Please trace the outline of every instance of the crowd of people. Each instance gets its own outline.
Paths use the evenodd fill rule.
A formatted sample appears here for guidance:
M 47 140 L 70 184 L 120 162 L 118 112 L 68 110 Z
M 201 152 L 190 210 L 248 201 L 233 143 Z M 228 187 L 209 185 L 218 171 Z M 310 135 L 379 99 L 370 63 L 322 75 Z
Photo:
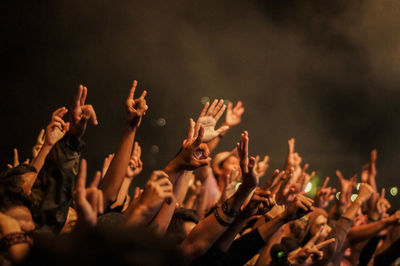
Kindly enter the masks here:
M 134 193 L 129 193 L 132 180 L 140 174 L 145 163 L 141 159 L 141 147 L 134 137 L 148 109 L 145 90 L 138 98 L 134 96 L 137 85 L 135 80 L 125 102 L 126 120 L 119 144 L 114 153 L 106 156 L 102 171 L 97 171 L 91 183 L 87 184 L 87 161 L 80 155 L 85 146 L 83 140 L 88 124 L 98 125 L 96 113 L 92 105 L 86 103 L 87 88 L 80 85 L 70 109 L 62 107 L 53 112 L 49 125 L 40 132 L 30 161 L 20 163 L 15 149 L 14 163 L 8 165 L 8 169 L 0 174 L 0 260 L 3 265 L 276 265 L 394 265 L 400 254 L 400 210 L 392 211 L 384 189 L 378 189 L 375 179 L 377 152 L 372 150 L 370 162 L 360 168 L 361 179 L 357 182 L 357 175 L 347 179 L 337 170 L 338 188 L 330 186 L 328 176 L 312 198 L 305 192 L 306 185 L 316 176 L 308 170 L 309 166 L 295 150 L 295 139 L 289 139 L 287 157 L 282 159 L 283 169 L 275 169 L 263 185 L 259 181 L 267 173 L 269 157 L 250 156 L 249 145 L 251 136 L 246 130 L 239 136 L 232 136 L 232 150 L 213 153 L 219 142 L 231 129 L 240 123 L 245 110 L 242 102 L 225 105 L 223 100 L 215 100 L 205 104 L 196 120 L 189 119 L 187 137 L 163 170 L 154 169 L 143 188 L 135 187 Z M 358 195 L 356 199 L 350 197 L 356 190 Z M 70 117 L 68 123 L 65 118 L 68 112 Z

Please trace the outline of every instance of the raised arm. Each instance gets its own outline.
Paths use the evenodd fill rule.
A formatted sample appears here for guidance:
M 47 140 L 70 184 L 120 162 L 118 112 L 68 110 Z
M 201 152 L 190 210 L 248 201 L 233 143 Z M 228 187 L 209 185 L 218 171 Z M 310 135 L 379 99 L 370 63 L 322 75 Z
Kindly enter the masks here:
M 238 101 L 234 108 L 231 102 L 228 105 L 224 123 L 221 125 L 227 127 L 227 129 L 219 134 L 218 137 L 208 143 L 208 146 L 211 152 L 216 148 L 220 141 L 223 136 L 227 133 L 229 129 L 239 124 L 241 121 L 242 116 L 245 110 L 241 101 Z
M 210 215 L 201 221 L 199 222 L 180 246 L 183 253 L 187 258 L 189 262 L 206 252 L 225 231 L 237 215 L 243 203 L 249 194 L 258 185 L 258 179 L 254 171 L 255 157 L 248 158 L 248 141 L 249 143 L 248 133 L 245 131 L 241 136 L 240 141 L 237 146 L 241 161 L 241 166 L 243 178 L 243 183 L 232 197 L 225 202 L 222 206 L 214 210 L 213 215 Z
M 147 92 L 143 91 L 140 97 L 134 100 L 134 95 L 138 81 L 135 80 L 128 96 L 125 102 L 126 119 L 126 123 L 124 127 L 123 133 L 113 159 L 111 162 L 107 172 L 101 184 L 101 188 L 104 194 L 104 200 L 105 206 L 110 206 L 108 205 L 116 200 L 126 174 L 126 170 L 128 166 L 133 146 L 136 131 L 140 124 L 143 116 L 148 108 L 145 98 Z

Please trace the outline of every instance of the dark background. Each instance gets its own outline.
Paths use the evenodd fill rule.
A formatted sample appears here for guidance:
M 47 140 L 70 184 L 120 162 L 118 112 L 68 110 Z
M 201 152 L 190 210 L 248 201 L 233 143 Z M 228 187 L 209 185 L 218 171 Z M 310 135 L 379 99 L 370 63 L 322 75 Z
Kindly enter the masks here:
M 251 154 L 269 154 L 271 158 L 270 169 L 282 167 L 287 149 L 287 139 L 296 137 L 296 149 L 320 176 L 332 176 L 331 183 L 336 183 L 335 170 L 340 168 L 346 177 L 360 171 L 362 164 L 368 162 L 370 149 L 378 148 L 378 185 L 388 188 L 399 184 L 400 82 L 400 4 L 397 0 L 333 1 L 310 0 L 298 1 L 152 1 L 110 1 L 87 0 L 83 1 L 15 1 L 1 4 L 1 63 L 2 67 L 1 112 L 2 129 L 0 154 L 2 167 L 12 161 L 12 149 L 17 146 L 22 160 L 31 156 L 31 149 L 41 128 L 45 127 L 55 109 L 62 106 L 69 107 L 78 85 L 82 83 L 88 87 L 88 102 L 94 105 L 99 121 L 98 128 L 90 125 L 84 138 L 87 143 L 85 154 L 89 164 L 89 176 L 102 166 L 103 157 L 114 151 L 122 131 L 124 120 L 123 105 L 133 79 L 139 80 L 139 91 L 147 88 L 149 109 L 137 136 L 143 148 L 144 171 L 134 183 L 142 185 L 153 169 L 162 169 L 177 151 L 186 133 L 189 117 L 196 118 L 202 107 L 200 99 L 204 97 L 226 99 L 232 101 L 242 100 L 246 109 L 242 123 L 224 138 L 218 150 L 231 149 L 243 130 L 249 130 Z M 387 196 L 397 209 L 400 204 L 399 197 Z M 156 125 L 160 117 L 166 120 L 164 128 Z

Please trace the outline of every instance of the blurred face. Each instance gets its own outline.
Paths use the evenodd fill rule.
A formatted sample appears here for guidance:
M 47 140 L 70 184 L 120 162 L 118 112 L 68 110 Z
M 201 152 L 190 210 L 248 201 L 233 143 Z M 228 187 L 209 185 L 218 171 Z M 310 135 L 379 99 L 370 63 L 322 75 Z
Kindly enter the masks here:
M 329 233 L 330 229 L 331 229 L 329 225 L 327 225 L 328 220 L 326 219 L 328 218 L 322 215 L 321 215 L 316 218 L 316 219 L 310 230 L 311 235 L 314 235 L 318 233 L 321 228 L 321 227 L 325 226 L 326 228 L 325 232 L 322 233 Z
M 223 175 L 227 175 L 231 173 L 232 170 L 236 169 L 240 169 L 240 161 L 238 157 L 234 156 L 229 156 L 224 162 L 222 165 L 222 169 L 221 170 Z
M 30 211 L 29 210 L 29 209 L 24 206 L 17 206 L 11 208 L 5 212 L 5 214 L 17 220 L 21 227 L 22 231 L 27 232 L 33 231 L 35 229 L 35 225 Z

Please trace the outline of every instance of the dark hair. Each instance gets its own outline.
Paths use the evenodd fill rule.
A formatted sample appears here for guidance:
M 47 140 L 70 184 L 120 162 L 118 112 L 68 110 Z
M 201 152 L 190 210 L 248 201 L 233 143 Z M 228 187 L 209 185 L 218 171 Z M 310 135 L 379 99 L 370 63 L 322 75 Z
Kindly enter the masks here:
M 33 172 L 37 173 L 36 172 L 36 168 L 30 165 L 26 164 L 21 164 L 17 166 L 6 170 L 0 173 L 0 186 L 10 188 L 17 187 L 21 187 L 23 183 L 22 177 L 21 176 L 26 173 Z
M 26 206 L 29 210 L 31 206 L 31 202 L 28 197 L 20 187 L 8 187 L 0 185 L 0 211 L 6 211 L 13 207 L 22 206 Z
M 176 208 L 166 233 L 166 235 L 174 244 L 178 244 L 182 242 L 187 236 L 185 231 L 184 224 L 186 222 L 192 222 L 197 224 L 198 222 L 198 217 L 196 211 L 192 209 L 180 208 Z

